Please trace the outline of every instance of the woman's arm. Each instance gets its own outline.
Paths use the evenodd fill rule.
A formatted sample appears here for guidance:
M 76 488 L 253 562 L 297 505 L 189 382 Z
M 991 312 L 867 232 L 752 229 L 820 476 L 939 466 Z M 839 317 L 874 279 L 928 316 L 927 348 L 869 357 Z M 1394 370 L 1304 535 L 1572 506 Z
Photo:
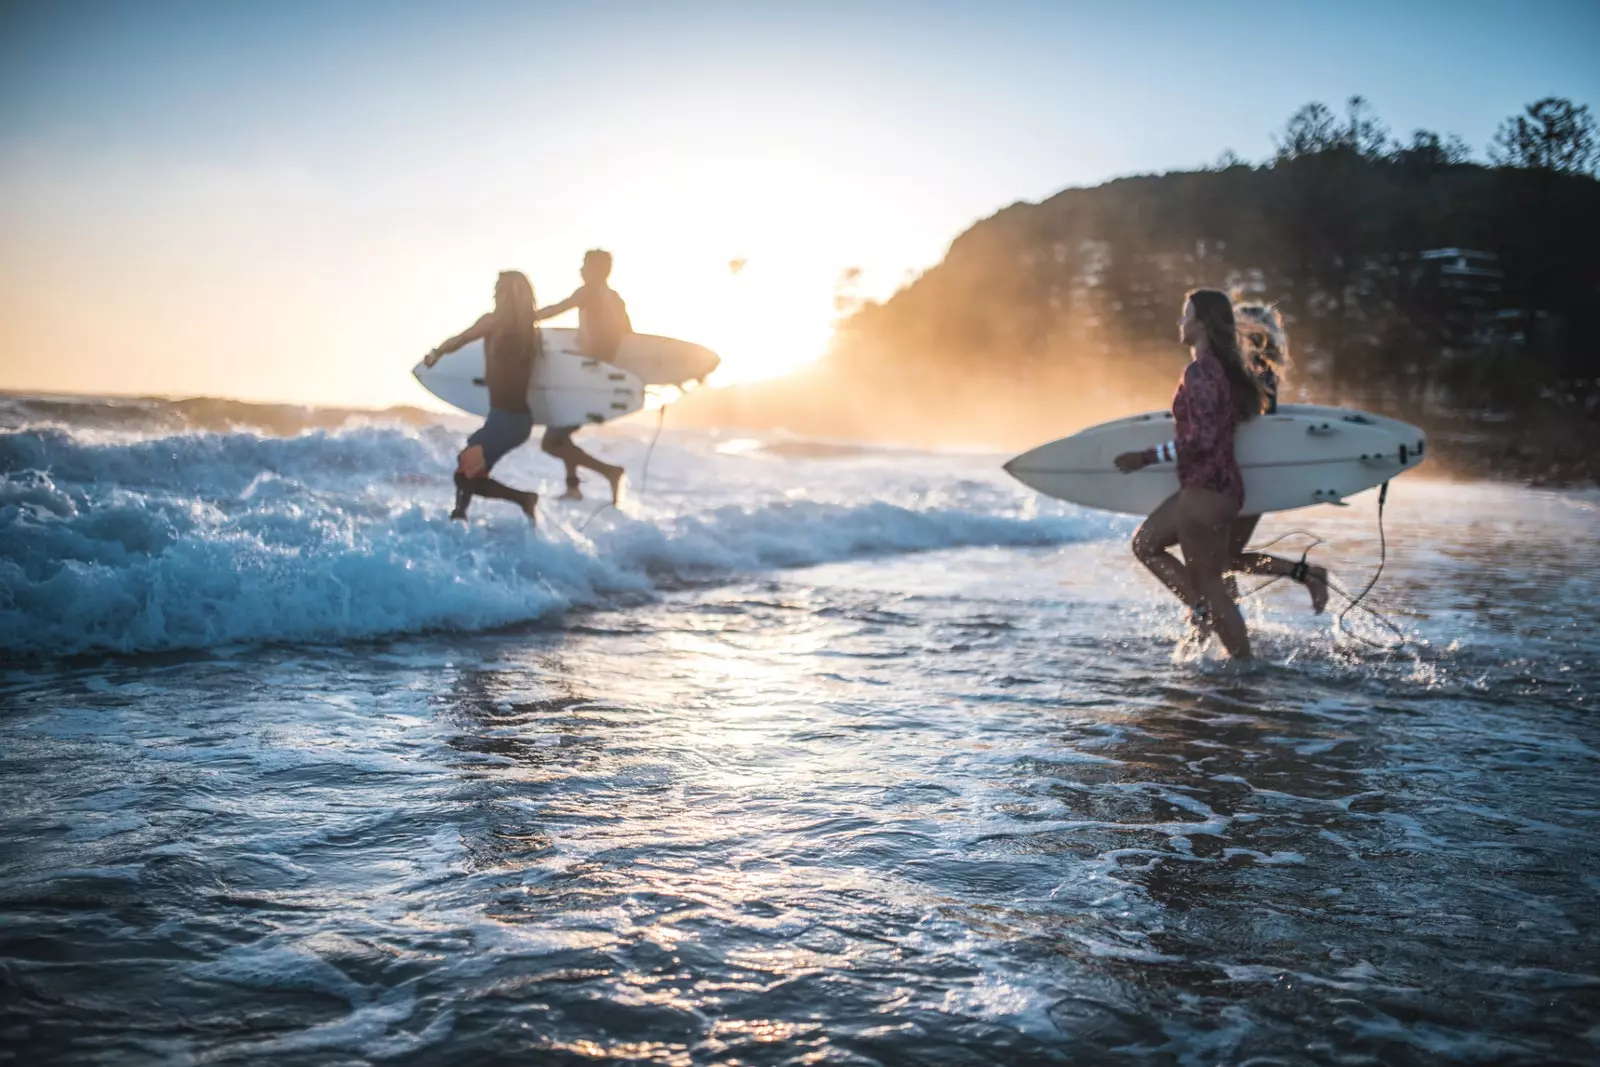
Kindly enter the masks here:
M 1168 442 L 1158 446 L 1145 449 L 1140 452 L 1129 452 L 1118 455 L 1113 462 L 1122 473 L 1131 473 L 1157 463 L 1176 462 L 1176 442 Z
M 494 316 L 490 313 L 482 316 L 473 326 L 443 342 L 424 357 L 424 364 L 431 367 L 443 356 L 458 350 L 473 341 L 482 339 L 487 336 Z

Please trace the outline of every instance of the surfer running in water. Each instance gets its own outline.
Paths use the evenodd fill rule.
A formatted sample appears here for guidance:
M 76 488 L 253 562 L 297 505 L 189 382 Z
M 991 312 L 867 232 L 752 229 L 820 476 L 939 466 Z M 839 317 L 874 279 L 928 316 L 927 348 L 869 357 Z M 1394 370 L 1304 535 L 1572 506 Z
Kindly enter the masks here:
M 578 346 L 581 354 L 605 361 L 613 358 L 624 335 L 633 333 L 624 301 L 608 284 L 613 262 L 612 253 L 597 249 L 586 252 L 580 272 L 583 284 L 565 300 L 537 311 L 534 318 L 539 321 L 557 316 L 575 308 L 579 311 Z M 548 427 L 541 442 L 542 451 L 564 461 L 566 476 L 566 490 L 561 500 L 582 500 L 578 469 L 585 466 L 601 474 L 609 482 L 613 504 L 618 502 L 624 469 L 599 460 L 576 445 L 572 439 L 579 426 Z
M 1236 304 L 1235 313 L 1250 365 L 1264 394 L 1266 415 L 1276 412 L 1281 378 L 1289 363 L 1289 349 L 1282 317 L 1276 308 L 1260 304 Z M 1230 534 L 1231 560 L 1228 569 L 1233 572 L 1288 577 L 1307 586 L 1313 613 L 1323 612 L 1328 598 L 1327 572 L 1324 567 L 1289 560 L 1262 552 L 1248 552 L 1247 546 L 1260 520 L 1260 515 L 1241 515 L 1233 521 Z M 1236 585 L 1232 591 L 1237 599 Z
M 1191 347 L 1192 357 L 1174 396 L 1172 409 L 1176 430 L 1174 443 L 1115 457 L 1117 468 L 1127 474 L 1155 463 L 1176 462 L 1180 489 L 1152 512 L 1133 536 L 1133 553 L 1190 609 L 1191 621 L 1202 633 L 1214 629 L 1232 658 L 1249 659 L 1252 653 L 1242 614 L 1227 588 L 1223 575 L 1232 560 L 1230 536 L 1244 500 L 1243 477 L 1233 452 L 1237 425 L 1261 413 L 1264 394 L 1241 354 L 1232 305 L 1226 293 L 1199 288 L 1189 293 L 1179 325 L 1181 342 Z M 1175 544 L 1182 547 L 1184 563 L 1166 551 Z
M 484 340 L 485 378 L 491 408 L 483 426 L 468 438 L 467 446 L 459 455 L 455 476 L 456 500 L 451 519 L 465 520 L 473 495 L 510 501 L 520 507 L 532 521 L 536 521 L 537 492 L 516 490 L 487 476 L 502 457 L 528 440 L 534 426 L 527 398 L 533 365 L 542 353 L 540 333 L 535 321 L 535 296 L 529 280 L 520 272 L 506 271 L 499 274 L 494 293 L 494 310 L 480 318 L 473 326 L 439 345 L 425 356 L 424 363 L 431 368 L 439 359 L 475 340 Z

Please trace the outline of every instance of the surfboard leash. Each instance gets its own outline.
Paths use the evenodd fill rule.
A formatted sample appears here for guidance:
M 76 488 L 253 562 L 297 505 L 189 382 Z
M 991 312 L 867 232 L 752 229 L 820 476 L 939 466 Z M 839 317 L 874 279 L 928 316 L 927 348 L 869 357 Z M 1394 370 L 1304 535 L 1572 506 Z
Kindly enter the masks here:
M 1377 521 L 1380 543 L 1380 562 L 1374 573 L 1360 593 L 1353 596 L 1329 576 L 1326 587 L 1347 602 L 1335 620 L 1338 629 L 1347 636 L 1370 647 L 1384 651 L 1397 651 L 1413 641 L 1386 615 L 1362 603 L 1375 587 L 1386 567 L 1386 533 L 1384 525 L 1384 515 L 1389 483 L 1384 482 L 1380 491 Z M 1354 631 L 1346 621 L 1349 614 L 1357 608 L 1365 612 L 1394 634 L 1397 639 L 1394 643 L 1377 642 Z M 1311 540 L 1303 551 L 1298 565 L 1305 566 L 1309 551 L 1326 541 L 1313 533 L 1302 528 L 1287 532 L 1259 546 L 1252 546 L 1249 551 L 1264 551 L 1291 537 L 1302 536 Z M 1277 575 L 1259 584 L 1240 598 L 1244 599 L 1254 597 L 1285 576 Z
M 648 477 L 650 462 L 657 443 L 663 431 L 665 417 L 669 404 L 663 403 L 658 410 L 658 423 L 649 445 L 641 469 L 639 496 L 643 496 L 648 483 Z
M 1384 524 L 1384 512 L 1390 483 L 1386 481 L 1382 486 L 1379 497 L 1377 523 L 1380 540 L 1380 562 L 1371 578 L 1359 594 L 1352 599 L 1348 592 L 1338 587 L 1329 579 L 1329 588 L 1336 591 L 1349 602 L 1338 617 L 1337 624 L 1341 632 L 1371 647 L 1386 651 L 1396 651 L 1412 642 L 1401 629 L 1382 613 L 1363 605 L 1363 601 L 1376 585 L 1386 566 L 1386 534 Z M 1398 640 L 1391 644 L 1380 643 L 1364 637 L 1349 628 L 1345 620 L 1348 614 L 1358 607 L 1376 619 L 1391 632 L 1395 634 Z

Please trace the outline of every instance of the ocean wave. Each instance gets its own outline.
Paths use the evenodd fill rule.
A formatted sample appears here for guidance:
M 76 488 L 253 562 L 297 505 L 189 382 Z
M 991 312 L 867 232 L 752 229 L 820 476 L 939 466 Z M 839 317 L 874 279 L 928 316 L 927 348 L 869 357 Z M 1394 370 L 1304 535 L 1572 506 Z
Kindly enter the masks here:
M 279 642 L 323 642 L 448 629 L 475 630 L 550 619 L 572 608 L 615 603 L 677 584 L 756 570 L 968 545 L 1048 545 L 1106 535 L 1115 521 L 1066 509 L 1037 514 L 1030 500 L 995 481 L 899 474 L 858 470 L 832 477 L 813 498 L 793 484 L 795 475 L 758 460 L 714 455 L 712 442 L 664 449 L 654 460 L 664 494 L 623 511 L 548 510 L 537 533 L 513 508 L 480 500 L 471 525 L 448 520 L 449 473 L 460 436 L 438 427 L 375 426 L 277 437 L 251 433 L 191 433 L 121 440 L 59 427 L 0 433 L 0 651 L 34 660 L 84 653 L 131 653 Z M 537 462 L 555 468 L 530 448 L 508 460 L 508 479 L 521 484 Z
M 182 398 L 138 397 L 41 396 L 0 394 L 0 430 L 11 431 L 50 427 L 142 434 L 249 431 L 283 438 L 313 430 L 332 430 L 383 423 L 419 427 L 458 419 L 406 406 L 375 410 L 251 402 L 211 397 Z

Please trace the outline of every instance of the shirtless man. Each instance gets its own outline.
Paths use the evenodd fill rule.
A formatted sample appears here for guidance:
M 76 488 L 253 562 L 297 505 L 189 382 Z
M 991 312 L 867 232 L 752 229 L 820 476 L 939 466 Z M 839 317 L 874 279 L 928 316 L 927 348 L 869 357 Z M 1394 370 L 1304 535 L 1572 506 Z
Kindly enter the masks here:
M 610 252 L 596 249 L 586 252 L 580 272 L 583 284 L 566 299 L 536 312 L 535 321 L 548 319 L 576 308 L 579 313 L 578 342 L 580 353 L 606 362 L 613 357 L 623 336 L 633 331 L 623 299 L 608 284 L 613 262 Z M 618 501 L 624 471 L 622 467 L 604 463 L 577 446 L 572 439 L 579 426 L 548 427 L 540 443 L 543 451 L 563 461 L 566 473 L 566 490 L 561 500 L 582 500 L 578 470 L 585 466 L 601 474 L 609 482 L 613 504 Z

